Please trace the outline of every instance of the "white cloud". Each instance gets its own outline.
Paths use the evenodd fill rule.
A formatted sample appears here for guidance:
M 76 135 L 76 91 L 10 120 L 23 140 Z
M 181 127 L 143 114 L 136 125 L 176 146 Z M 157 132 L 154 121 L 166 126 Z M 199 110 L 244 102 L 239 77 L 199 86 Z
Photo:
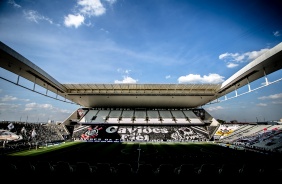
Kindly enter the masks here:
M 123 70 L 125 69 L 118 68 L 117 71 L 119 73 L 125 74 L 128 75 L 130 75 L 128 74 L 132 71 L 128 69 Z
M 42 104 L 32 103 L 28 103 L 30 104 L 26 104 L 25 107 L 25 111 L 29 111 L 39 109 L 50 110 L 54 108 L 51 104 Z
M 258 99 L 262 100 L 273 99 L 277 99 L 282 98 L 282 93 L 278 93 L 280 94 L 277 94 L 266 96 L 259 97 Z
M 228 62 L 226 66 L 228 67 L 226 68 L 233 68 L 238 66 L 238 64 L 229 62 L 229 64 Z
M 225 54 L 221 54 L 219 57 L 219 59 L 222 59 L 220 60 L 227 58 L 235 58 L 240 54 L 236 53 L 223 53 Z
M 114 83 L 137 83 L 138 80 L 132 78 L 128 76 L 124 76 L 122 81 L 116 80 L 115 79 Z
M 65 16 L 65 20 L 64 23 L 66 27 L 70 27 L 73 26 L 77 28 L 83 24 L 87 26 L 91 26 L 92 24 L 91 22 L 87 23 L 88 24 L 84 23 L 86 17 L 92 18 L 90 17 L 97 16 L 95 17 L 100 16 L 106 13 L 106 9 L 103 5 L 100 0 L 77 0 L 77 8 L 76 12 L 78 12 L 78 14 L 70 14 L 67 16 Z M 111 5 L 115 3 L 117 1 L 115 0 L 104 0 Z M 108 31 L 104 31 L 107 33 L 108 33 Z
M 59 109 L 60 114 L 61 113 L 65 113 L 69 114 L 73 112 L 72 111 L 64 109 Z
M 30 104 L 26 104 L 25 107 L 25 111 L 29 111 L 34 109 L 36 107 L 36 103 L 28 103 Z
M 235 63 L 249 62 L 257 58 L 267 51 L 270 50 L 266 48 L 258 51 L 253 51 L 240 54 L 238 53 L 227 53 L 229 52 L 219 55 L 219 59 L 224 61 L 228 63 L 227 64 L 226 66 L 229 68 L 233 68 L 239 65 Z
M 217 74 L 213 74 L 205 75 L 202 77 L 200 75 L 196 74 L 190 74 L 188 75 L 179 77 L 178 79 L 178 83 L 207 83 L 211 84 L 210 83 L 214 84 L 223 82 L 224 77 Z
M 115 0 L 104 0 L 107 2 L 111 5 L 115 3 L 117 1 Z
M 74 26 L 76 28 L 80 26 L 84 21 L 84 17 L 81 15 L 75 15 L 69 14 L 69 15 L 65 17 L 65 21 L 64 22 L 65 26 L 70 27 Z
M 282 104 L 282 101 L 274 101 L 271 103 L 276 104 Z
M 2 100 L 0 101 L 14 101 L 19 99 L 16 97 L 11 96 L 7 95 L 6 95 L 0 99 Z
M 125 69 L 118 68 L 117 71 L 119 73 L 126 74 L 123 76 L 123 80 L 122 81 L 116 80 L 115 79 L 114 83 L 137 83 L 138 80 L 134 79 L 131 77 L 129 77 L 129 75 L 131 71 L 132 70 L 127 69 L 123 70 Z
M 13 5 L 13 6 L 17 8 L 21 8 L 22 7 L 13 0 L 9 0 L 8 3 Z
M 53 109 L 53 106 L 50 104 L 39 104 L 38 107 L 44 109 Z
M 128 74 L 132 71 L 130 70 L 125 70 L 125 73 Z
M 264 103 L 260 103 L 256 105 L 259 106 L 261 106 L 264 107 L 268 105 Z
M 53 22 L 50 18 L 40 15 L 37 11 L 31 10 L 24 10 L 23 12 L 25 17 L 29 20 L 33 22 L 37 23 L 42 20 L 44 20 L 50 23 L 51 24 L 53 24 Z
M 224 109 L 222 106 L 217 106 L 215 107 L 209 107 L 208 106 L 207 111 L 216 111 Z
M 253 60 L 257 58 L 264 53 L 270 49 L 265 48 L 267 49 L 262 49 L 259 51 L 254 51 L 245 53 L 245 55 L 246 55 L 248 60 Z
M 164 77 L 167 79 L 172 78 L 170 77 L 172 76 L 168 75 Z
M 0 101 L 14 101 L 18 100 L 19 101 L 23 101 L 27 102 L 31 100 L 29 99 L 20 99 L 16 97 L 7 95 L 3 96 L 5 97 L 0 98 Z
M 21 105 L 16 104 L 2 103 L 0 103 L 0 109 L 1 111 L 5 111 L 8 110 L 13 109 L 13 110 L 19 107 Z
M 279 31 L 275 31 L 274 33 L 273 31 L 273 35 L 276 37 L 279 37 L 280 36 L 280 32 Z
M 71 113 L 70 111 L 65 109 L 61 109 L 57 108 L 50 104 L 42 104 L 34 103 L 35 102 L 31 103 L 25 105 L 25 109 L 23 110 L 28 111 L 36 111 L 36 110 L 44 112 L 45 114 L 52 113 Z
M 100 30 L 108 34 L 110 32 L 104 29 L 104 28 L 100 28 Z
M 266 82 L 262 82 L 261 85 L 264 86 L 266 85 Z
M 78 0 L 77 4 L 82 7 L 81 8 L 80 10 L 79 10 L 81 14 L 89 16 L 89 17 L 94 16 L 98 16 L 103 15 L 106 11 L 106 10 L 100 1 L 101 0 Z

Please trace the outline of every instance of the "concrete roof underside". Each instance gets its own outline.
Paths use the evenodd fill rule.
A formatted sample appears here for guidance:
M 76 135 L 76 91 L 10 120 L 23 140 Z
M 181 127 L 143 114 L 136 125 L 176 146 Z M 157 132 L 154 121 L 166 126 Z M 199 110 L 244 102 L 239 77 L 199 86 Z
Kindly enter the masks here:
M 209 102 L 215 99 L 216 92 L 221 88 L 221 84 L 62 84 L 67 90 L 69 95 L 72 100 L 86 107 L 127 107 L 132 108 L 137 107 L 143 108 L 147 107 L 154 108 L 191 108 L 200 106 Z
M 0 67 L 1 67 L 19 76 L 17 83 L 10 81 L 1 76 L 0 78 L 6 80 L 22 87 L 20 83 L 20 78 L 24 78 L 34 83 L 34 88 L 29 90 L 48 96 L 48 92 L 51 92 L 83 107 L 101 107 L 144 108 L 196 108 L 204 105 L 217 99 L 258 79 L 276 71 L 282 69 L 282 43 L 277 45 L 241 69 L 221 84 L 62 84 L 33 63 L 0 41 Z M 46 89 L 46 93 L 43 94 L 37 91 L 36 86 L 40 86 Z M 52 97 L 56 99 L 57 97 Z

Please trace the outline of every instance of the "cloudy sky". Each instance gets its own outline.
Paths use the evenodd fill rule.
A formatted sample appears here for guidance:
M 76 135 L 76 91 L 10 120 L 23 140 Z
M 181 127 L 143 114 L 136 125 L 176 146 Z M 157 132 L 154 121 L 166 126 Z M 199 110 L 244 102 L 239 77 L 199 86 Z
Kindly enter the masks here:
M 126 83 L 149 84 L 167 84 L 222 83 L 236 72 L 269 49 L 282 42 L 281 4 L 279 0 L 165 0 L 48 0 L 1 0 L 0 5 L 0 41 L 7 45 L 41 68 L 61 83 Z M 49 120 L 62 121 L 80 106 L 55 100 L 27 90 L 1 79 L 0 84 L 0 119 L 14 121 L 45 122 Z M 282 85 L 280 81 L 271 85 L 235 98 L 217 103 L 203 106 L 215 118 L 228 121 L 235 120 L 242 122 L 250 122 L 276 120 L 282 118 Z M 0 76 L 15 81 L 17 76 L 0 68 Z M 270 83 L 282 77 L 282 72 L 278 71 L 268 76 Z M 265 80 L 262 78 L 251 84 L 253 89 L 264 84 Z M 31 89 L 33 85 L 23 79 L 19 82 Z M 238 94 L 247 91 L 247 87 L 238 88 Z M 230 98 L 236 94 L 227 94 Z

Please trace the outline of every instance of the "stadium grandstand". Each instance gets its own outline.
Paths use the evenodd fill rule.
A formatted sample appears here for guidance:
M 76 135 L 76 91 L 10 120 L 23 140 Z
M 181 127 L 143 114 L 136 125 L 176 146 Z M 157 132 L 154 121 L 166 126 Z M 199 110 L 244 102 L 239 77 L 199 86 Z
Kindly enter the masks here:
M 14 178 L 15 183 L 20 182 L 19 178 L 26 177 L 23 173 L 36 176 L 34 181 L 27 180 L 36 183 L 40 180 L 56 183 L 133 183 L 180 182 L 187 179 L 199 182 L 224 181 L 220 179 L 238 181 L 258 178 L 262 182 L 274 181 L 282 172 L 282 124 L 221 124 L 201 106 L 206 104 L 218 102 L 220 98 L 234 91 L 238 98 L 237 89 L 245 85 L 249 86 L 249 93 L 258 90 L 250 87 L 252 82 L 260 78 L 264 77 L 266 81 L 265 85 L 258 88 L 265 87 L 282 79 L 278 79 L 272 83 L 268 82 L 267 75 L 282 68 L 282 42 L 247 65 L 221 84 L 61 84 L 33 63 L 1 42 L 0 47 L 0 66 L 5 69 L 18 75 L 17 84 L 2 77 L 2 79 L 22 87 L 19 80 L 22 77 L 34 83 L 34 88 L 29 90 L 41 94 L 35 87 L 39 85 L 47 90 L 44 96 L 52 98 L 48 94 L 48 90 L 64 98 L 54 98 L 63 102 L 79 104 L 81 106 L 61 123 L 49 122 L 45 123 L 12 122 L 4 121 L 0 123 L 1 135 L 1 172 L 9 178 Z

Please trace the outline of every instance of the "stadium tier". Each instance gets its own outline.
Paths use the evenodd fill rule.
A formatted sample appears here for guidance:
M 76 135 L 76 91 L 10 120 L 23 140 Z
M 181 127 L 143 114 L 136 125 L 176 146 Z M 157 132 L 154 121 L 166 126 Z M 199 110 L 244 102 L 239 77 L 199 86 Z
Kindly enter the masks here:
M 214 129 L 208 129 L 212 126 L 182 126 L 152 125 L 132 126 L 97 124 L 77 124 L 73 126 L 51 123 L 40 124 L 17 122 L 0 122 L 1 129 L 19 136 L 13 136 L 8 140 L 1 134 L 0 160 L 1 164 L 0 173 L 9 178 L 15 177 L 9 183 L 29 182 L 34 184 L 43 179 L 47 182 L 58 183 L 89 184 L 94 183 L 102 184 L 107 183 L 145 183 L 161 183 L 182 182 L 187 176 L 191 180 L 199 182 L 207 182 L 231 179 L 236 182 L 245 181 L 251 182 L 260 179 L 255 183 L 275 182 L 282 172 L 282 162 L 281 158 L 282 148 L 282 125 L 259 125 L 239 124 L 221 125 Z M 32 176 L 31 182 L 27 176 Z M 210 135 L 213 135 L 212 141 Z
M 129 141 L 161 142 L 164 141 L 172 142 L 191 141 L 210 141 L 213 137 L 214 131 L 219 125 L 217 121 L 208 113 L 203 109 L 144 109 L 102 108 L 80 108 L 71 115 L 64 123 L 65 125 L 74 126 L 73 137 L 76 139 L 80 139 L 90 141 L 109 141 L 109 140 L 118 142 Z
M 203 109 L 177 109 L 179 110 L 171 109 L 141 109 L 143 110 L 138 109 L 108 108 L 80 108 L 71 115 L 68 119 L 64 121 L 64 124 L 73 124 L 77 123 L 82 124 L 102 124 L 125 125 L 134 125 L 138 124 L 143 125 L 208 125 L 213 124 L 214 127 L 219 123 L 208 113 Z

